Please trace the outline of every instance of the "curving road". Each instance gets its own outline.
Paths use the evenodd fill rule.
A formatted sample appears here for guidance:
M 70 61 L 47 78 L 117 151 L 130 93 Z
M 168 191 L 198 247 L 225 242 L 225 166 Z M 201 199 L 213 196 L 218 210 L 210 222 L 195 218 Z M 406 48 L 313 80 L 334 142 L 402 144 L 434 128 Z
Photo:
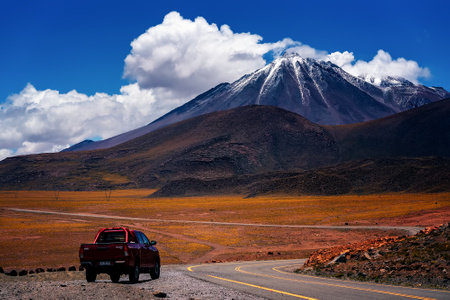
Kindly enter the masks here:
M 343 280 L 331 279 L 297 274 L 287 270 L 294 270 L 302 265 L 307 260 L 299 259 L 297 260 L 263 261 L 211 264 L 196 265 L 188 267 L 189 274 L 194 277 L 258 296 L 264 299 L 331 299 L 335 300 L 370 299 L 420 299 L 424 300 L 433 299 L 450 299 L 450 291 L 421 289 Z

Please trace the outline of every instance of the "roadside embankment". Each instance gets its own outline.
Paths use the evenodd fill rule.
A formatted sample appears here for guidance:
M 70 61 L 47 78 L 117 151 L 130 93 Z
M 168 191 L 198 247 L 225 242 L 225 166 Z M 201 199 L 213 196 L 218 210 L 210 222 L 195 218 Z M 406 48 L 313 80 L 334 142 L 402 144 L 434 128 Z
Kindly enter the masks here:
M 310 274 L 328 276 L 339 278 L 395 284 L 450 289 L 450 223 L 444 225 L 427 228 L 412 236 L 392 237 L 379 238 L 353 244 L 333 247 L 314 252 L 299 272 Z

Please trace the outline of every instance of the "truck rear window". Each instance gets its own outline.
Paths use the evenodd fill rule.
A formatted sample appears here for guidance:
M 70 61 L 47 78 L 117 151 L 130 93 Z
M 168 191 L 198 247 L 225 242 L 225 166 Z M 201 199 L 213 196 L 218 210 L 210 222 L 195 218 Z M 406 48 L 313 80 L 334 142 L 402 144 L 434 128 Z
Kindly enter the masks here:
M 97 239 L 96 243 L 121 243 L 125 242 L 125 232 L 123 231 L 105 231 L 101 232 Z

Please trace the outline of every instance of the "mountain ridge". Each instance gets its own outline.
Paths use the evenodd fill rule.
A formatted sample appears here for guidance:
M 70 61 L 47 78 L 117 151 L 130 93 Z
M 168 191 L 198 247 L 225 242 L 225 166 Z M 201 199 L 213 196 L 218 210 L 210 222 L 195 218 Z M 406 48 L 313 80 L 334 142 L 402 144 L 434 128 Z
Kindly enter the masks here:
M 100 141 L 83 145 L 77 144 L 64 151 L 77 151 L 107 148 L 114 146 L 176 122 L 211 112 L 225 110 L 248 105 L 270 105 L 280 107 L 299 114 L 311 121 L 323 125 L 332 125 L 358 123 L 380 118 L 425 104 L 440 100 L 445 97 L 450 97 L 450 93 L 442 89 L 426 87 L 422 85 L 416 85 L 404 79 L 390 78 L 384 82 L 382 87 L 375 86 L 362 79 L 351 75 L 332 63 L 303 58 L 298 55 L 293 54 L 283 56 L 262 68 L 244 76 L 232 83 L 222 83 L 198 96 L 147 125 L 119 135 Z
M 354 185 L 349 183 L 367 178 L 372 179 L 361 187 L 362 192 L 377 191 L 381 188 L 391 189 L 390 183 L 405 177 L 405 182 L 400 182 L 394 190 L 399 191 L 402 187 L 419 186 L 423 191 L 442 190 L 441 183 L 449 180 L 448 163 L 450 153 L 450 126 L 448 118 L 450 111 L 450 98 L 378 120 L 350 125 L 330 126 L 318 125 L 295 113 L 273 106 L 248 106 L 206 114 L 170 125 L 111 148 L 88 151 L 41 154 L 13 157 L 0 162 L 0 189 L 75 190 L 94 190 L 110 188 L 160 188 L 177 181 L 201 181 L 208 186 L 218 180 L 229 178 L 239 183 L 239 176 L 268 176 L 267 186 L 275 186 L 271 182 L 292 173 L 310 172 L 306 179 L 286 186 L 312 185 L 314 191 L 297 188 L 298 192 L 331 193 L 355 192 Z M 417 169 L 428 178 L 436 178 L 435 183 L 427 181 L 428 187 L 417 181 L 423 177 L 411 176 Z M 345 175 L 344 170 L 354 170 L 364 166 L 356 176 Z M 367 169 L 367 160 L 386 162 Z M 410 167 L 411 160 L 422 165 L 428 161 L 429 167 Z M 419 148 L 417 140 L 424 140 Z M 419 157 L 436 157 L 426 160 Z

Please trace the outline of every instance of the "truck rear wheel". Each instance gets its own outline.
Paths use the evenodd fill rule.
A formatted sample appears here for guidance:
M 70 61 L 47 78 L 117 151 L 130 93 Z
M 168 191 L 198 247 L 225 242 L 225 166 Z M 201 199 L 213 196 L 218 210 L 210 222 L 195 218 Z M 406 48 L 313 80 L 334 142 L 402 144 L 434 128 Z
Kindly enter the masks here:
M 137 261 L 134 267 L 130 269 L 129 274 L 129 280 L 131 283 L 135 283 L 139 281 L 139 275 L 140 275 L 138 262 Z
M 158 279 L 160 276 L 160 262 L 158 259 L 155 263 L 155 264 L 154 268 L 150 268 L 150 275 L 153 280 Z
M 95 282 L 97 275 L 96 271 L 95 270 L 91 268 L 87 268 L 86 271 L 86 278 L 87 282 Z

